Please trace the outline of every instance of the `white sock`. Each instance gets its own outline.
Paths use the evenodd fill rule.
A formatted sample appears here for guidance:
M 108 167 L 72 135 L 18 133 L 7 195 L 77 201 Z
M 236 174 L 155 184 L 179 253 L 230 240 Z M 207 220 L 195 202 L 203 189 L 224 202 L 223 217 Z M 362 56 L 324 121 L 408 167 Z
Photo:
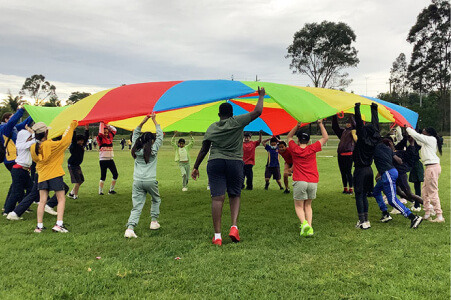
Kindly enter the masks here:
M 221 234 L 222 233 L 215 233 L 215 240 L 218 239 L 222 239 Z
M 63 221 L 61 220 L 57 220 L 56 223 L 56 225 L 61 226 L 63 225 Z
M 103 187 L 102 189 L 99 185 L 99 193 L 103 193 Z
M 37 227 L 39 228 L 43 228 L 43 223 L 37 223 Z
M 70 194 L 74 195 L 74 190 L 71 190 Z

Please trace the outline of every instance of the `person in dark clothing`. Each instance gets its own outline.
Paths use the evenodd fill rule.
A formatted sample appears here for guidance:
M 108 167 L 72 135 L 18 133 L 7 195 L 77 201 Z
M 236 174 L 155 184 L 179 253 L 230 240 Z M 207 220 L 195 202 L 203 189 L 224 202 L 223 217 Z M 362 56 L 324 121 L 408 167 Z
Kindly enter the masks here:
M 71 181 L 74 185 L 73 189 L 67 196 L 73 199 L 78 199 L 78 195 L 79 189 L 81 185 L 84 181 L 84 176 L 80 166 L 83 161 L 85 148 L 87 144 L 89 137 L 89 125 L 85 125 L 85 131 L 84 135 L 76 135 L 75 131 L 72 138 L 72 142 L 69 148 L 71 155 L 68 160 L 68 169 L 71 177 Z
M 19 220 L 23 213 L 28 210 L 32 203 L 39 203 L 40 197 L 38 187 L 38 174 L 36 173 L 33 177 L 34 179 L 33 186 L 30 193 L 22 199 L 22 200 L 8 216 L 8 220 Z M 44 211 L 52 215 L 57 215 L 57 213 L 54 209 L 58 204 L 56 195 L 53 195 L 53 197 L 49 197 Z M 64 188 L 66 195 L 69 190 L 69 186 L 64 183 Z
M 124 150 L 124 148 L 126 144 L 126 142 L 124 138 L 122 138 L 120 142 L 121 146 L 121 150 Z
M 396 181 L 398 177 L 398 170 L 394 167 L 393 160 L 398 164 L 402 164 L 402 160 L 397 156 L 395 155 L 393 143 L 391 139 L 386 138 L 374 148 L 374 162 L 380 176 L 380 178 L 377 182 L 373 190 L 373 194 L 383 214 L 381 221 L 388 214 L 386 205 L 382 197 L 382 191 L 384 192 L 390 205 L 400 211 L 404 217 L 411 219 L 411 228 L 418 228 L 422 221 L 422 217 L 414 215 L 402 202 L 400 202 L 396 195 Z
M 373 161 L 374 151 L 375 147 L 380 140 L 379 124 L 378 117 L 377 104 L 372 102 L 371 109 L 371 123 L 364 125 L 360 111 L 360 103 L 355 103 L 355 115 L 356 127 L 357 141 L 354 148 L 353 155 L 353 159 L 355 168 L 354 175 L 354 183 L 356 203 L 359 220 L 355 228 L 368 229 L 372 226 L 368 220 L 368 205 L 367 194 L 373 190 L 373 172 L 371 165 Z
M 357 138 L 355 131 L 355 122 L 353 117 L 351 115 L 347 120 L 345 128 L 340 127 L 338 123 L 338 118 L 335 114 L 332 119 L 332 128 L 334 132 L 340 140 L 337 150 L 338 163 L 340 171 L 342 177 L 343 189 L 343 194 L 353 194 L 353 189 L 352 168 L 353 158 L 352 156 L 354 148 L 355 142 Z
M 411 202 L 415 203 L 414 207 L 412 210 L 416 211 L 420 211 L 420 204 L 423 204 L 423 199 L 419 196 L 412 193 L 408 180 L 407 172 L 410 172 L 414 164 L 416 159 L 419 155 L 417 147 L 415 147 L 416 143 L 413 138 L 404 135 L 403 139 L 395 146 L 396 154 L 397 157 L 401 158 L 403 164 L 400 164 L 394 161 L 394 165 L 398 172 L 398 178 L 396 183 L 397 187 L 397 194 L 401 197 Z M 409 141 L 409 146 L 407 146 L 407 141 Z

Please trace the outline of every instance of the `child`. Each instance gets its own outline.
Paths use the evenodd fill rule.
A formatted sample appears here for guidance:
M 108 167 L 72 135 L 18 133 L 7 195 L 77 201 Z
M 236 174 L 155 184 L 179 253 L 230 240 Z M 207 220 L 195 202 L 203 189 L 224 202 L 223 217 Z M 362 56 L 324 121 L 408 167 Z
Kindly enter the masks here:
M 99 133 L 97 137 L 97 141 L 99 146 L 99 160 L 101 172 L 101 176 L 99 184 L 99 195 L 104 195 L 103 190 L 105 180 L 108 168 L 111 172 L 113 177 L 112 179 L 110 188 L 108 194 L 116 194 L 114 189 L 118 176 L 117 168 L 113 159 L 114 155 L 113 148 L 113 139 L 117 131 L 113 126 L 106 125 L 101 121 L 99 128 Z
M 252 136 L 253 135 L 249 132 L 244 133 L 243 148 L 244 173 L 242 188 L 244 188 L 244 181 L 247 177 L 246 186 L 246 190 L 253 190 L 253 167 L 255 164 L 255 150 L 257 146 L 259 146 L 262 140 L 262 133 L 260 132 L 258 141 L 251 141 Z
M 352 172 L 353 156 L 352 158 L 355 142 L 357 139 L 355 127 L 355 122 L 352 116 L 349 117 L 346 123 L 345 128 L 341 128 L 338 123 L 338 118 L 335 114 L 332 119 L 332 129 L 339 139 L 339 145 L 338 143 L 337 153 L 339 169 L 341 174 L 343 186 L 343 194 L 353 194 L 353 183 Z
M 300 122 L 291 130 L 287 136 L 290 150 L 292 154 L 293 162 L 293 194 L 295 209 L 297 215 L 301 223 L 300 228 L 300 236 L 313 236 L 314 233 L 312 225 L 312 200 L 316 198 L 317 186 L 319 180 L 319 176 L 317 168 L 316 153 L 322 150 L 322 147 L 327 141 L 329 137 L 321 119 L 317 121 L 321 131 L 322 138 L 318 141 L 308 146 L 310 138 L 309 134 L 299 131 L 301 123 Z M 298 143 L 294 142 L 293 137 L 296 132 Z
M 293 169 L 293 163 L 291 151 L 284 141 L 280 141 L 278 145 L 279 154 L 283 157 L 285 161 L 284 166 L 284 182 L 285 188 L 284 193 L 289 195 L 290 191 L 288 185 L 288 177 L 292 175 Z
M 268 153 L 267 163 L 265 170 L 265 190 L 268 190 L 269 185 L 269 181 L 272 175 L 274 180 L 276 180 L 279 186 L 280 190 L 284 190 L 281 183 L 281 177 L 280 170 L 278 149 L 277 144 L 278 140 L 274 137 L 263 141 L 263 145 Z M 270 145 L 265 144 L 270 140 Z
M 398 172 L 394 166 L 393 160 L 397 160 L 397 163 L 402 164 L 402 160 L 395 155 L 393 142 L 389 139 L 385 138 L 375 147 L 374 154 L 374 163 L 381 177 L 377 182 L 373 190 L 373 194 L 380 208 L 385 216 L 387 213 L 387 208 L 383 200 L 381 192 L 384 192 L 390 205 L 400 211 L 404 217 L 411 219 L 411 228 L 418 228 L 422 221 L 422 217 L 416 216 L 406 207 L 399 200 L 396 195 L 396 181 L 398 177 Z M 371 226 L 367 228 L 361 228 L 363 229 L 367 229 Z
M 146 194 L 149 193 L 152 199 L 151 214 L 151 220 L 150 229 L 155 230 L 161 228 L 158 222 L 159 212 L 159 208 L 161 201 L 158 188 L 158 181 L 156 180 L 157 160 L 157 153 L 162 143 L 163 137 L 163 133 L 161 127 L 157 122 L 155 113 L 147 115 L 138 127 L 133 132 L 132 141 L 133 145 L 131 153 L 135 160 L 134 165 L 133 185 L 132 194 L 133 207 L 127 224 L 127 228 L 123 237 L 130 238 L 138 238 L 133 229 L 138 225 L 140 215 L 144 206 L 146 199 Z M 146 132 L 141 135 L 141 128 L 147 121 L 151 117 L 156 127 L 156 137 L 150 132 Z
M 68 195 L 68 197 L 74 199 L 78 199 L 78 192 L 81 185 L 84 181 L 84 176 L 80 166 L 83 161 L 84 155 L 84 150 L 87 144 L 89 137 L 89 125 L 85 125 L 85 135 L 76 135 L 76 132 L 74 132 L 71 144 L 69 148 L 71 155 L 68 160 L 68 169 L 71 177 L 71 181 L 74 185 L 73 189 Z
M 407 133 L 421 146 L 420 155 L 422 161 L 425 165 L 424 176 L 424 181 L 422 189 L 422 193 L 424 202 L 423 206 L 425 211 L 424 219 L 434 222 L 444 222 L 445 220 L 443 216 L 438 191 L 438 180 L 441 172 L 440 159 L 437 154 L 437 151 L 442 154 L 443 139 L 439 136 L 434 128 L 430 127 L 423 130 L 421 135 L 411 128 L 407 128 Z M 431 211 L 435 211 L 437 217 L 433 221 L 431 218 Z M 430 204 L 434 207 L 431 209 Z
M 182 137 L 178 141 L 176 145 L 175 138 L 177 134 L 177 131 L 175 131 L 171 141 L 171 144 L 175 150 L 175 162 L 178 162 L 182 177 L 182 191 L 188 191 L 188 178 L 190 174 L 190 161 L 189 150 L 193 147 L 194 143 L 194 139 L 191 132 L 190 135 L 190 142 L 185 146 L 185 141 Z
M 73 131 L 78 125 L 78 121 L 73 121 L 63 135 L 60 141 L 47 140 L 48 128 L 44 123 L 40 122 L 36 123 L 32 128 L 35 133 L 36 143 L 30 149 L 33 161 L 36 161 L 36 169 L 39 175 L 38 180 L 38 187 L 40 196 L 40 200 L 37 211 L 37 226 L 34 232 L 41 233 L 45 228 L 43 225 L 43 217 L 48 195 L 51 190 L 55 191 L 58 200 L 57 213 L 57 221 L 55 225 L 52 229 L 54 232 L 65 233 L 69 232 L 63 223 L 63 218 L 65 207 L 65 197 L 63 176 L 65 175 L 62 165 L 64 157 L 64 153 L 70 144 Z

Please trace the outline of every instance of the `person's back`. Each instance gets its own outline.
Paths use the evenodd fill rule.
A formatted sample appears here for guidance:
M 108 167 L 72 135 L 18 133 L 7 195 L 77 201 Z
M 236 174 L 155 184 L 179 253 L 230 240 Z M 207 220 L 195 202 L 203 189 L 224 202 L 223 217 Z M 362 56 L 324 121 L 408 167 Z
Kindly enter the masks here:
M 252 121 L 249 113 L 231 117 L 214 123 L 210 125 L 205 134 L 204 139 L 211 141 L 210 157 L 209 161 L 215 159 L 242 160 L 243 156 L 243 128 Z
M 394 168 L 393 159 L 394 153 L 390 147 L 381 142 L 381 143 L 377 144 L 374 151 L 374 162 L 377 169 L 380 174 L 384 173 L 386 171 L 390 170 Z
M 156 180 L 157 155 L 157 153 L 162 143 L 163 139 L 163 133 L 160 126 L 156 130 L 156 138 L 152 146 L 151 154 L 149 157 L 148 162 L 145 161 L 144 153 L 144 149 L 142 148 L 135 152 L 136 156 L 134 163 L 134 180 L 147 181 Z M 140 129 L 136 128 L 133 134 L 133 138 L 132 145 L 136 142 L 137 136 L 138 138 L 140 133 Z

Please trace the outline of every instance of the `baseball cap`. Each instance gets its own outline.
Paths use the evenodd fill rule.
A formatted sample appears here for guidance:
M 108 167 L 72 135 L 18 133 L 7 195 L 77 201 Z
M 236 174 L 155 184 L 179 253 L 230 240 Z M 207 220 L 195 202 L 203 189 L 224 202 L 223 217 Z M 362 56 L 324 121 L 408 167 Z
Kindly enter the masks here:
M 45 123 L 43 122 L 37 122 L 30 128 L 36 133 L 43 133 L 50 129 L 51 129 L 51 127 L 47 127 Z

